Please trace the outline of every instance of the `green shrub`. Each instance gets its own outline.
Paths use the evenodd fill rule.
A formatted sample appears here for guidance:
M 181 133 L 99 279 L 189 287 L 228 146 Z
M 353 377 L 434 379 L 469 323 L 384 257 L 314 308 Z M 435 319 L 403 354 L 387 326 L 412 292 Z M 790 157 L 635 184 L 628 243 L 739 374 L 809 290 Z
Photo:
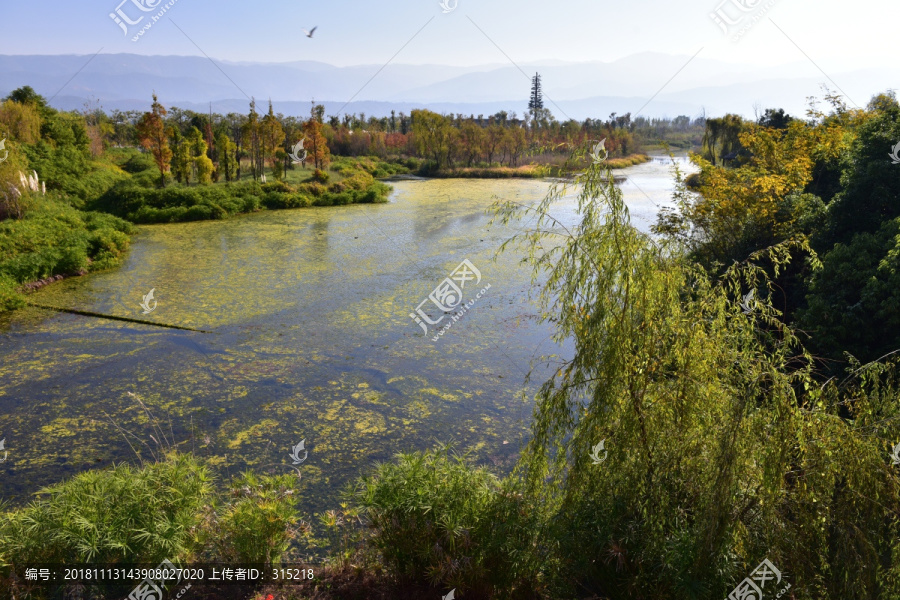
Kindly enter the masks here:
M 352 165 L 346 162 L 340 161 L 342 162 L 336 162 L 331 165 L 330 170 L 340 175 L 345 175 L 351 173 L 354 169 Z
M 484 595 L 501 588 L 508 592 L 515 588 L 529 587 L 522 578 L 526 561 L 520 560 L 522 548 L 510 548 L 509 544 L 524 543 L 530 547 L 530 528 L 520 516 L 528 514 L 519 495 L 503 489 L 499 480 L 485 469 L 470 465 L 465 458 L 452 454 L 448 447 L 424 452 L 398 455 L 394 462 L 379 465 L 372 476 L 360 478 L 349 496 L 361 510 L 371 529 L 368 543 L 380 553 L 389 572 L 401 580 L 414 583 L 436 585 Z
M 317 182 L 311 183 L 304 183 L 299 186 L 299 191 L 309 196 L 317 198 L 325 194 L 327 190 L 325 186 Z
M 142 171 L 128 180 L 117 182 L 89 204 L 90 209 L 109 213 L 136 223 L 155 223 L 223 219 L 237 214 L 252 212 L 264 207 L 268 209 L 289 209 L 313 206 L 331 206 L 355 203 L 371 203 L 384 201 L 391 188 L 374 180 L 368 173 L 353 166 L 340 165 L 341 171 L 351 174 L 345 180 L 326 186 L 327 173 L 319 170 L 320 178 L 294 186 L 278 180 L 264 184 L 249 182 L 192 187 L 179 185 L 156 189 L 157 174 L 153 170 Z M 132 157 L 127 162 L 138 162 L 143 159 Z
M 690 173 L 685 179 L 685 185 L 690 189 L 695 191 L 699 190 L 702 185 L 700 173 Z
M 298 480 L 294 474 L 275 476 L 259 476 L 246 471 L 232 481 L 227 499 L 213 511 L 208 508 L 202 530 L 202 538 L 206 546 L 206 554 L 217 561 L 234 564 L 249 563 L 270 565 L 279 563 L 297 534 L 296 526 L 301 522 L 296 509 L 297 500 L 295 485 Z
M 117 163 L 123 171 L 132 175 L 140 173 L 149 172 L 155 175 L 158 181 L 159 175 L 158 168 L 152 155 L 148 152 L 147 153 L 136 151 L 131 151 L 124 156 L 119 156 Z
M 0 273 L 0 312 L 17 309 L 24 306 L 24 297 L 17 291 L 18 285 L 16 281 L 8 275 Z
M 226 186 L 208 186 L 192 187 L 174 186 L 162 189 L 147 188 L 136 185 L 134 181 L 128 181 L 113 187 L 92 204 L 92 208 L 108 212 L 136 223 L 148 223 L 222 219 L 246 211 L 248 206 L 258 206 L 258 201 L 248 201 L 245 195 L 249 191 L 245 188 L 230 188 Z
M 270 182 L 260 185 L 261 189 L 263 193 L 271 192 L 292 193 L 296 192 L 296 188 L 282 181 L 273 181 L 275 182 Z
M 108 469 L 84 472 L 62 483 L 41 490 L 38 498 L 25 507 L 0 514 L 0 565 L 47 563 L 65 564 L 102 563 L 158 563 L 164 559 L 175 560 L 188 557 L 193 550 L 192 529 L 200 525 L 200 512 L 212 491 L 208 470 L 191 457 L 181 454 L 139 469 L 123 464 Z
M 128 235 L 135 230 L 132 225 L 111 215 L 83 212 L 50 197 L 41 197 L 24 219 L 0 221 L 0 272 L 19 284 L 35 281 L 52 275 L 77 273 L 83 270 L 99 270 L 118 265 L 129 245 Z
M 42 141 L 33 146 L 25 146 L 24 151 L 28 159 L 30 168 L 37 171 L 41 180 L 46 183 L 47 191 L 57 191 L 68 197 L 73 204 L 78 207 L 104 193 L 117 183 L 126 180 L 127 174 L 114 164 L 107 161 L 91 161 L 85 153 L 79 149 L 70 146 L 54 147 Z
M 310 198 L 300 193 L 286 193 L 270 192 L 263 197 L 261 202 L 264 207 L 268 209 L 286 209 L 310 207 L 312 203 Z
M 356 190 L 364 190 L 375 184 L 375 180 L 374 177 L 364 172 L 358 172 L 353 175 L 344 179 L 342 182 L 345 188 Z

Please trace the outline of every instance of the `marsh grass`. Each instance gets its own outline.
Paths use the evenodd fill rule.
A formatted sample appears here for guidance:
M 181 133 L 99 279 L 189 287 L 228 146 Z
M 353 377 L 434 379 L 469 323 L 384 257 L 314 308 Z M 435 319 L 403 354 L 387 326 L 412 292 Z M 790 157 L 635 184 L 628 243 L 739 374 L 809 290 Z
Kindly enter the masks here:
M 582 170 L 587 167 L 587 163 L 581 164 L 560 161 L 558 162 L 539 162 L 515 167 L 503 166 L 485 166 L 444 168 L 438 171 L 422 168 L 419 174 L 440 178 L 474 178 L 495 179 L 563 177 Z M 652 159 L 646 154 L 636 154 L 625 157 L 610 158 L 605 161 L 609 169 L 621 169 L 648 162 Z
M 370 528 L 366 543 L 378 552 L 388 572 L 402 584 L 427 584 L 448 589 L 454 588 L 472 598 L 483 598 L 512 593 L 526 594 L 531 591 L 533 570 L 527 552 L 533 542 L 534 516 L 522 503 L 522 497 L 507 487 L 485 468 L 472 465 L 466 456 L 456 454 L 450 446 L 441 446 L 429 451 L 397 455 L 393 462 L 378 465 L 372 475 L 361 478 L 349 494 Z

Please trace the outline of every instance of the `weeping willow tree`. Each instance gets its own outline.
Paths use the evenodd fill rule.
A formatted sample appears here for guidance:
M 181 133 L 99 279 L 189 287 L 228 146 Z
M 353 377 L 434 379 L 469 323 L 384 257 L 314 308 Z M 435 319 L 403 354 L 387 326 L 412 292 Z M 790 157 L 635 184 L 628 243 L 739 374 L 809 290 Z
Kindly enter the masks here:
M 772 304 L 776 276 L 798 255 L 816 265 L 815 253 L 800 239 L 759 251 L 715 278 L 689 261 L 677 240 L 651 237 L 632 226 L 620 192 L 604 163 L 596 161 L 574 182 L 580 221 L 568 229 L 550 215 L 552 206 L 572 191 L 566 184 L 556 185 L 539 205 L 530 208 L 503 201 L 494 207 L 503 223 L 535 214 L 535 225 L 506 243 L 525 244 L 540 290 L 541 318 L 554 324 L 556 341 L 574 343 L 574 353 L 541 388 L 536 400 L 532 438 L 521 459 L 518 473 L 533 504 L 549 517 L 535 544 L 554 595 L 624 599 L 724 598 L 766 558 L 781 571 L 781 581 L 767 581 L 763 598 L 773 597 L 790 584 L 782 599 L 900 598 L 900 467 L 891 467 L 889 448 L 900 440 L 897 371 L 894 361 L 855 367 L 845 380 L 819 381 L 814 360 Z

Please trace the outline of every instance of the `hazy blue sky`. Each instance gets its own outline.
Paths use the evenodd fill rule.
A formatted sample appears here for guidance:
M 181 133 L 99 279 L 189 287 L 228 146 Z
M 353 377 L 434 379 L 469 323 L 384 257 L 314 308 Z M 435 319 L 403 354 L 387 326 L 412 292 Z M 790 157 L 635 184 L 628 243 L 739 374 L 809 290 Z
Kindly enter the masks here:
M 702 57 L 765 65 L 807 59 L 767 18 L 771 17 L 797 45 L 826 71 L 896 61 L 900 3 L 895 0 L 805 0 L 728 0 L 723 10 L 730 15 L 740 14 L 731 1 L 758 8 L 771 3 L 768 13 L 738 42 L 729 41 L 709 16 L 722 0 L 459 0 L 456 10 L 444 15 L 437 0 L 350 1 L 346 0 L 271 0 L 234 2 L 219 0 L 177 0 L 163 19 L 135 43 L 108 17 L 121 0 L 39 1 L 0 0 L 0 54 L 96 53 L 102 46 L 104 53 L 200 55 L 185 33 L 206 53 L 217 60 L 279 62 L 311 59 L 338 65 L 385 63 L 431 18 L 430 24 L 394 59 L 399 63 L 465 65 L 506 62 L 506 58 L 487 36 L 514 61 L 559 60 L 569 61 L 610 60 L 647 50 L 692 55 L 703 46 Z M 121 9 L 134 20 L 142 14 L 131 1 L 155 4 L 160 0 L 128 0 Z M 314 39 L 309 40 L 300 29 L 319 25 Z

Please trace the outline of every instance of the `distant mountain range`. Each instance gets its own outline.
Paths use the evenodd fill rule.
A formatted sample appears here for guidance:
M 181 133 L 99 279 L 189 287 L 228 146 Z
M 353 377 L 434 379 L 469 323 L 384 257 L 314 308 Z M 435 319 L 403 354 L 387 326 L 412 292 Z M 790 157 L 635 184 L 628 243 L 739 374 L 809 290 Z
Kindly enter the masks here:
M 836 83 L 860 107 L 899 79 L 900 67 L 861 69 L 829 74 L 834 84 L 810 62 L 799 62 L 766 69 L 696 57 L 643 53 L 608 62 L 567 63 L 553 60 L 521 65 L 491 64 L 475 67 L 400 64 L 339 67 L 317 62 L 265 63 L 239 63 L 189 56 L 146 56 L 131 54 L 100 54 L 95 57 L 70 55 L 0 55 L 0 96 L 28 84 L 61 109 L 80 109 L 88 99 L 98 99 L 105 110 L 148 110 L 154 90 L 164 105 L 199 111 L 232 112 L 247 112 L 248 97 L 255 97 L 262 111 L 270 98 L 277 113 L 307 116 L 312 98 L 326 107 L 326 114 L 353 112 L 379 117 L 423 107 L 442 113 L 493 114 L 500 110 L 521 114 L 526 110 L 531 74 L 541 72 L 546 106 L 560 119 L 607 118 L 612 112 L 652 117 L 707 114 L 713 116 L 730 112 L 752 116 L 755 107 L 778 107 L 802 116 L 808 96 L 822 96 L 821 83 L 834 89 Z

